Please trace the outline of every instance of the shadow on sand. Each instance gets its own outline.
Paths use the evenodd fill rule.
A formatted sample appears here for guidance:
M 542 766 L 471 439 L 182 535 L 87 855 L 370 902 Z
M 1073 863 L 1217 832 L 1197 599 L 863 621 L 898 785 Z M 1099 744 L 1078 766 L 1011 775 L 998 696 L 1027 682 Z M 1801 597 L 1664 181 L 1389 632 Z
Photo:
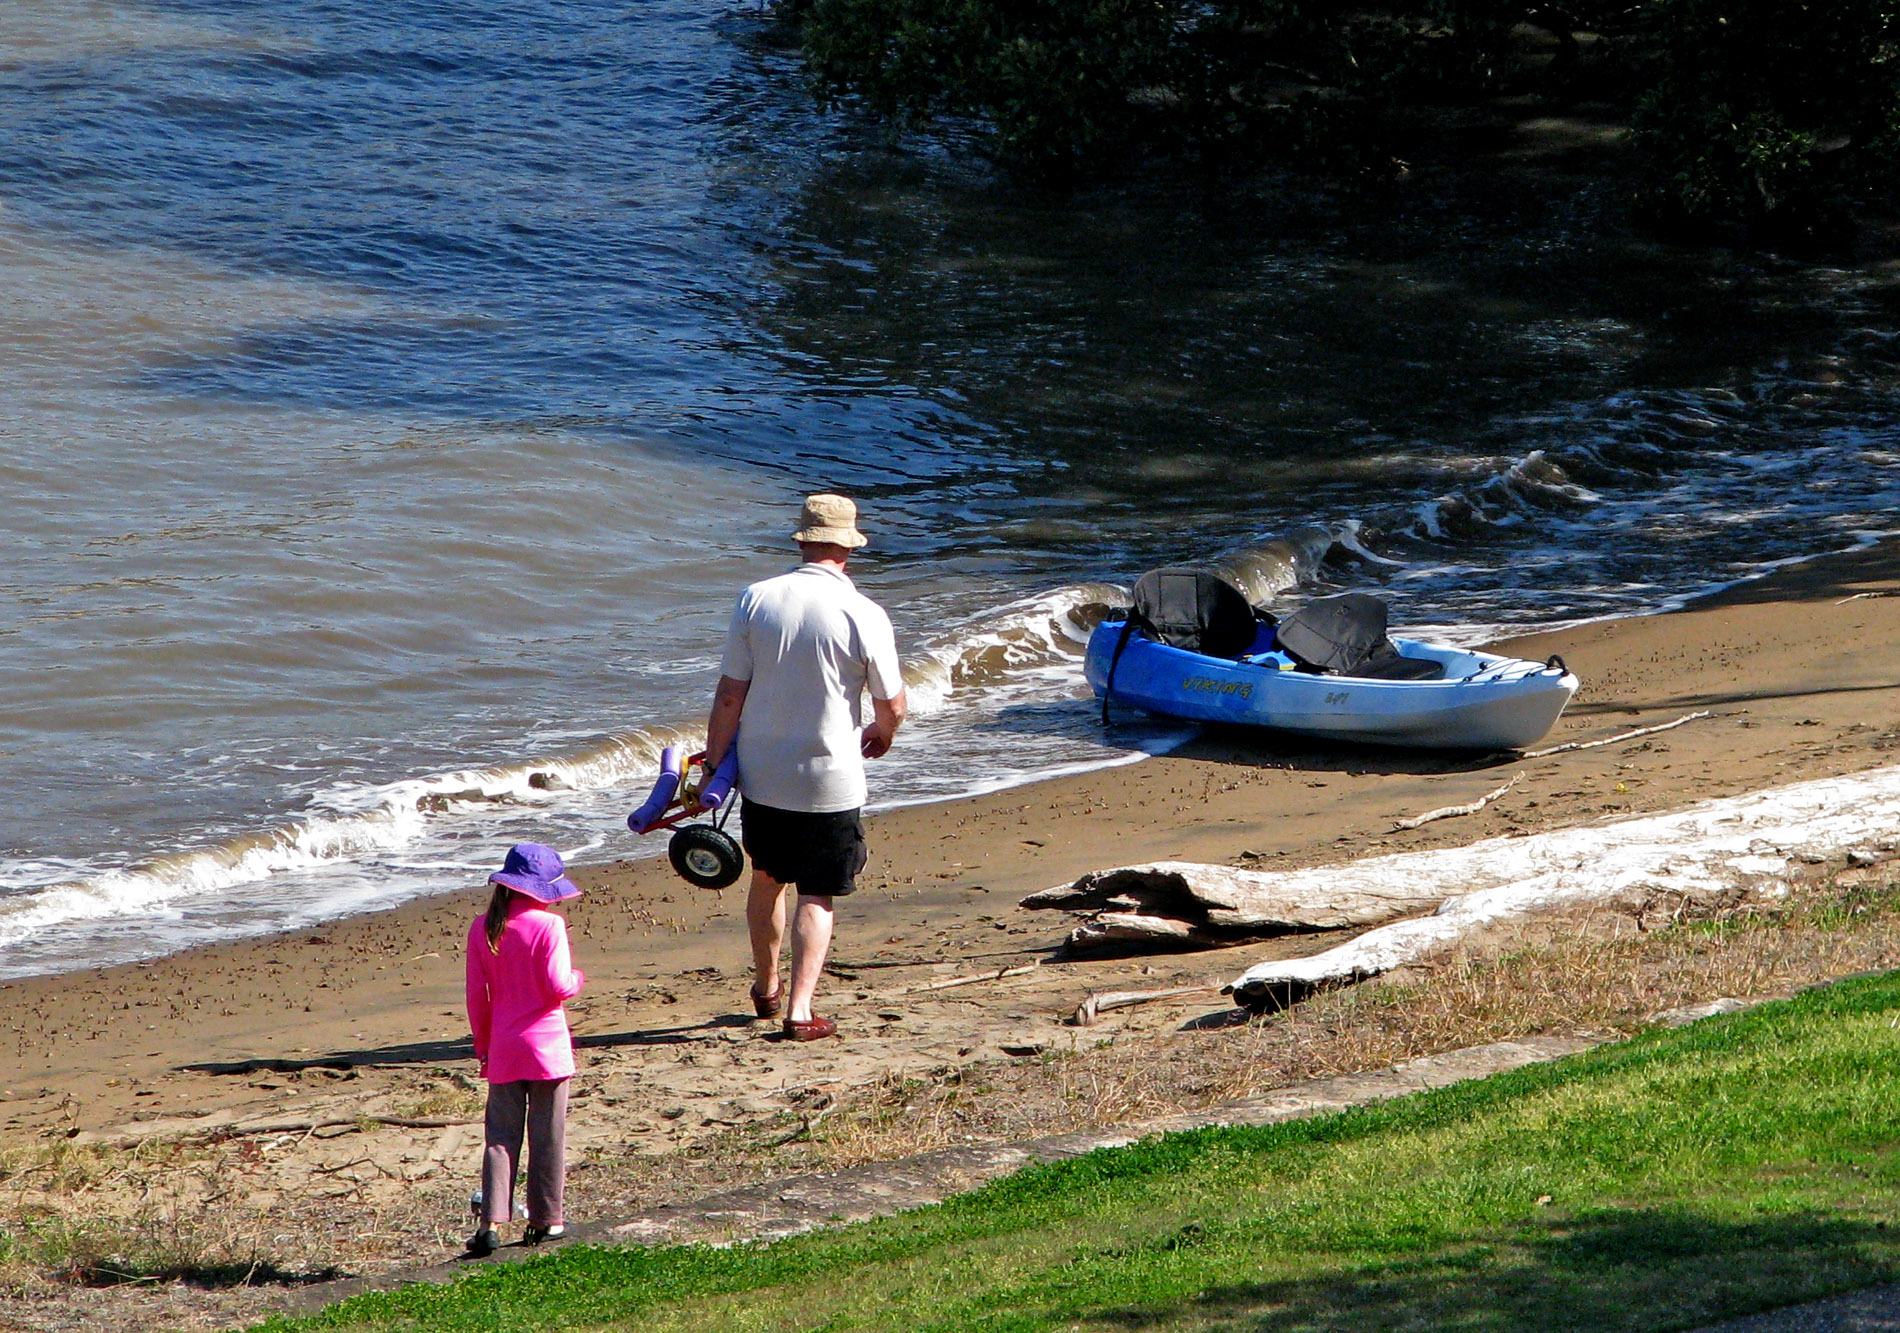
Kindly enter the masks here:
M 266 1057 L 237 1061 L 196 1063 L 177 1066 L 180 1071 L 220 1075 L 244 1075 L 261 1072 L 290 1073 L 313 1069 L 344 1070 L 434 1065 L 475 1059 L 472 1043 L 467 1039 L 426 1041 L 335 1051 L 294 1058 Z M 576 1035 L 572 1042 L 577 1049 L 602 1049 L 686 1045 L 711 1040 L 718 1031 L 748 1027 L 753 1020 L 750 1015 L 719 1015 L 702 1024 L 624 1032 Z

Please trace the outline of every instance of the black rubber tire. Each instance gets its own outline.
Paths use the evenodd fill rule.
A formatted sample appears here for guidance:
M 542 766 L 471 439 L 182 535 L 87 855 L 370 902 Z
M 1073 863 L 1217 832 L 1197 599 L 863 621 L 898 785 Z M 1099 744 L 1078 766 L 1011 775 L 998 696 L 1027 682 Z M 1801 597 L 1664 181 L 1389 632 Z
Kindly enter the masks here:
M 668 849 L 669 859 L 676 872 L 689 883 L 701 888 L 717 890 L 730 886 L 740 877 L 745 867 L 744 854 L 738 842 L 720 829 L 707 825 L 693 825 L 679 829 L 671 838 Z

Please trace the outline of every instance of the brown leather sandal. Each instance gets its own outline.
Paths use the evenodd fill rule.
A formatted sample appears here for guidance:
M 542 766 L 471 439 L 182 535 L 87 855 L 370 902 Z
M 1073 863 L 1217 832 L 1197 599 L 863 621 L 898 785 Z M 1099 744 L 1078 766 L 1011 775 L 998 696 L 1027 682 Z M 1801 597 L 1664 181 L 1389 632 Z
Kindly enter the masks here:
M 785 1019 L 783 1026 L 784 1039 L 801 1042 L 814 1041 L 834 1036 L 838 1030 L 835 1022 L 831 1019 L 815 1016 L 808 1020 Z
M 755 1014 L 760 1018 L 772 1018 L 779 1014 L 782 1006 L 783 982 L 769 995 L 762 995 L 754 988 L 748 989 L 755 1009 Z

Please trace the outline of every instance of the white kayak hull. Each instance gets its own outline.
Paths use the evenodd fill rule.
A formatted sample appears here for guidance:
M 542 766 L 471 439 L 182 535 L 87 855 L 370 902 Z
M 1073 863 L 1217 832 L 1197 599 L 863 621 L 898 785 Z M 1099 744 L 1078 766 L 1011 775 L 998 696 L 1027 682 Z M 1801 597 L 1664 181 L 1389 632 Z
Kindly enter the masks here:
M 1291 671 L 1174 648 L 1137 635 L 1129 638 L 1115 667 L 1112 701 L 1187 720 L 1255 726 L 1321 739 L 1434 749 L 1496 750 L 1528 748 L 1549 731 L 1578 687 L 1578 679 L 1559 664 L 1546 664 L 1400 639 L 1391 640 L 1402 656 L 1437 662 L 1446 669 L 1443 680 L 1382 680 Z M 1084 673 L 1098 696 L 1102 695 L 1122 627 L 1120 621 L 1098 625 L 1090 640 Z

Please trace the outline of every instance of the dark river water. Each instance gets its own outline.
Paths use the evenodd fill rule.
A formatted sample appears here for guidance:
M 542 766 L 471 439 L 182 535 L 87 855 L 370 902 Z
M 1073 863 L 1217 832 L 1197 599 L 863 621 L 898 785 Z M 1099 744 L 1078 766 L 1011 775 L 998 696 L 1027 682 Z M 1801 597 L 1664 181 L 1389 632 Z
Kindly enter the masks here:
M 996 181 L 965 156 L 816 112 L 788 51 L 751 1 L 10 0 L 0 11 L 0 539 L 0 751 L 11 778 L 0 826 L 0 976 L 73 968 L 295 925 L 479 882 L 509 841 L 531 836 L 592 859 L 645 850 L 620 820 L 649 785 L 656 746 L 702 721 L 732 596 L 787 564 L 798 497 L 824 487 L 855 494 L 874 542 L 853 571 L 896 620 L 920 716 L 872 780 L 877 803 L 927 800 L 1140 756 L 1181 733 L 1129 717 L 1103 732 L 1079 680 L 1080 637 L 1137 572 L 1161 562 L 1222 560 L 1265 605 L 1350 586 L 1380 591 L 1406 631 L 1472 644 L 1515 629 L 1653 611 L 1773 564 L 1865 542 L 1896 524 L 1896 324 L 1884 276 L 1610 245 L 1603 199 L 1559 200 L 1531 232 L 1464 202 L 1391 200 L 1294 219 L 1233 188 L 1141 182 L 1055 199 Z

